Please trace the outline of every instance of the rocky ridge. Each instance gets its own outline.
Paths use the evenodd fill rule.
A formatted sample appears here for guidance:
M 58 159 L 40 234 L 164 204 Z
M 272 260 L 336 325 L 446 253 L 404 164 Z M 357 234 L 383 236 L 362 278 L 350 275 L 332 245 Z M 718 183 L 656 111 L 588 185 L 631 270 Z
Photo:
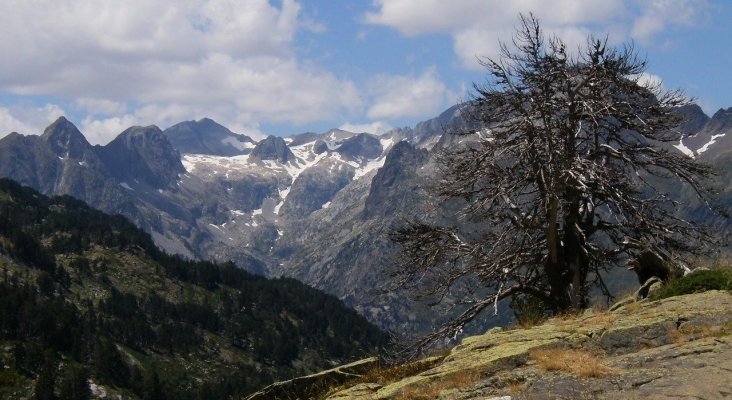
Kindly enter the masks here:
M 493 329 L 481 335 L 466 338 L 444 355 L 430 358 L 412 364 L 412 373 L 394 377 L 387 372 L 367 373 L 345 385 L 330 389 L 327 395 L 304 392 L 306 397 L 334 400 L 383 399 L 478 399 L 508 400 L 529 399 L 610 399 L 725 398 L 732 394 L 732 383 L 729 379 L 732 367 L 732 294 L 725 291 L 708 291 L 650 302 L 632 303 L 612 311 L 588 311 L 577 317 L 559 317 L 530 328 Z M 268 398 L 290 399 L 303 395 L 296 392 L 307 386 L 308 378 L 300 378 L 287 394 Z M 266 390 L 248 398 L 258 400 Z

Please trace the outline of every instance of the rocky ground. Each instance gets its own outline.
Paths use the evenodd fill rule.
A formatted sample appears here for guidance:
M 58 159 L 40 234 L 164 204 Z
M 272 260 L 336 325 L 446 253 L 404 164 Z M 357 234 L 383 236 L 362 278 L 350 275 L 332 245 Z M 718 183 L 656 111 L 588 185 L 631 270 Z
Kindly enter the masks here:
M 482 335 L 466 338 L 446 355 L 423 361 L 408 373 L 385 369 L 364 374 L 352 372 L 362 376 L 334 388 L 336 382 L 347 380 L 342 371 L 337 371 L 327 394 L 313 392 L 296 394 L 307 378 L 300 378 L 299 385 L 284 388 L 275 398 L 310 398 L 335 400 L 358 399 L 493 399 L 497 400 L 548 399 L 715 399 L 732 398 L 732 295 L 724 291 L 709 291 L 702 293 L 675 297 L 653 302 L 631 303 L 612 311 L 588 311 L 577 317 L 552 319 L 541 325 L 528 328 L 494 329 Z

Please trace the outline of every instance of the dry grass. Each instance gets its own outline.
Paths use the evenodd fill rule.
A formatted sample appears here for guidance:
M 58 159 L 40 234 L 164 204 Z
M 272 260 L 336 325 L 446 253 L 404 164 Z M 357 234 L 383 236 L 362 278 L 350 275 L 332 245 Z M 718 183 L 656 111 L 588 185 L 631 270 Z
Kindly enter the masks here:
M 515 382 L 506 386 L 506 390 L 512 395 L 516 395 L 525 392 L 529 385 L 527 382 Z
M 721 326 L 711 326 L 707 325 L 697 326 L 683 326 L 678 329 L 673 329 L 669 331 L 669 337 L 671 338 L 671 342 L 677 344 L 681 344 L 700 339 L 712 337 L 723 337 L 732 334 L 732 320 Z
M 595 355 L 585 350 L 580 350 L 560 348 L 536 350 L 530 354 L 530 358 L 536 361 L 540 369 L 547 371 L 560 371 L 573 374 L 578 377 L 583 378 L 599 377 L 614 374 L 615 370 L 601 363 Z
M 600 313 L 592 316 L 582 321 L 581 324 L 583 326 L 601 326 L 607 328 L 611 326 L 617 319 L 617 315 L 610 313 L 606 312 L 604 313 Z
M 441 378 L 424 385 L 417 385 L 405 388 L 402 392 L 399 398 L 409 400 L 425 400 L 438 398 L 441 393 L 447 390 L 463 388 L 470 386 L 479 380 L 480 376 L 477 372 L 465 371 L 452 374 L 446 377 Z
M 634 302 L 629 304 L 624 307 L 624 311 L 631 314 L 637 313 L 641 308 L 642 307 L 642 303 L 638 302 Z

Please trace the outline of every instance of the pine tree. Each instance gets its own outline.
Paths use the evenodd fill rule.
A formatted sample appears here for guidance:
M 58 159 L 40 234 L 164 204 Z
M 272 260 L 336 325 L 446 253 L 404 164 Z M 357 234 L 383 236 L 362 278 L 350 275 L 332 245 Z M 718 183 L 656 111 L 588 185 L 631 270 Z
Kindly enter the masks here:
M 703 227 L 677 216 L 678 199 L 666 192 L 667 185 L 686 186 L 706 202 L 704 183 L 711 170 L 670 147 L 680 139 L 679 126 L 683 121 L 677 108 L 690 103 L 680 91 L 666 91 L 658 84 L 643 83 L 646 62 L 637 56 L 632 46 L 610 47 L 607 41 L 591 37 L 575 56 L 560 38 L 545 39 L 536 18 L 521 16 L 521 25 L 511 45 L 502 44 L 502 58 L 482 60 L 489 76 L 486 85 L 475 85 L 475 98 L 463 106 L 463 112 L 477 129 L 459 133 L 455 145 L 444 150 L 437 159 L 441 177 L 435 190 L 452 207 L 462 204 L 455 218 L 446 218 L 438 223 L 412 220 L 392 235 L 401 246 L 403 257 L 392 273 L 400 284 L 437 303 L 446 298 L 456 301 L 463 311 L 420 344 L 453 335 L 487 308 L 497 309 L 498 300 L 519 294 L 538 299 L 549 311 L 556 312 L 585 308 L 590 288 L 597 287 L 610 296 L 602 274 L 649 251 L 673 268 L 685 268 L 683 257 L 694 253 L 712 239 Z

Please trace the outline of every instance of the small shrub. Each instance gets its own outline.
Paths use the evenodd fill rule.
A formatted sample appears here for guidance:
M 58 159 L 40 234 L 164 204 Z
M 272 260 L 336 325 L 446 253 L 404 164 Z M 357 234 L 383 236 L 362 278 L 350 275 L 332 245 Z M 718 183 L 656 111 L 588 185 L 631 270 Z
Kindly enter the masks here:
M 732 269 L 728 268 L 719 268 L 721 269 L 706 270 L 695 272 L 683 277 L 670 282 L 657 292 L 651 296 L 651 300 L 657 300 L 675 296 L 703 292 L 709 290 L 732 290 Z
M 527 295 L 512 295 L 510 303 L 510 307 L 513 312 L 519 326 L 523 328 L 527 328 L 538 325 L 546 320 L 548 313 L 547 308 L 543 302 L 538 297 Z

